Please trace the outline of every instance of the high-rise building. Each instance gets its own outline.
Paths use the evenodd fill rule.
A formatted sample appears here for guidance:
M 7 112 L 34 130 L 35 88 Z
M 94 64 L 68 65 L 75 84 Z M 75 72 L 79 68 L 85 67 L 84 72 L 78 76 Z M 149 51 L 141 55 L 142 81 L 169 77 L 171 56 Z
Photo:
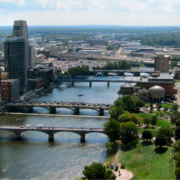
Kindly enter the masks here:
M 27 25 L 26 21 L 22 20 L 16 20 L 15 22 L 14 20 L 13 31 L 13 36 L 18 37 L 24 37 L 26 42 L 27 42 L 28 45 L 28 32 Z
M 13 31 L 13 36 L 18 37 L 23 37 L 25 38 L 27 53 L 27 67 L 33 67 L 35 64 L 35 53 L 34 48 L 33 46 L 29 46 L 28 43 L 28 33 L 27 22 L 24 20 L 16 20 L 15 22 L 14 20 Z
M 19 79 L 20 81 L 20 90 L 22 93 L 27 91 L 27 49 L 26 42 L 24 37 L 17 37 L 9 36 L 11 37 L 6 37 L 4 45 L 4 53 L 5 67 L 5 71 L 9 73 L 9 79 Z
M 165 72 L 169 72 L 169 55 L 159 54 L 157 54 L 155 58 L 155 71 Z
M 34 46 L 30 45 L 28 46 L 29 60 L 27 66 L 30 67 L 34 67 L 35 65 L 35 53 Z

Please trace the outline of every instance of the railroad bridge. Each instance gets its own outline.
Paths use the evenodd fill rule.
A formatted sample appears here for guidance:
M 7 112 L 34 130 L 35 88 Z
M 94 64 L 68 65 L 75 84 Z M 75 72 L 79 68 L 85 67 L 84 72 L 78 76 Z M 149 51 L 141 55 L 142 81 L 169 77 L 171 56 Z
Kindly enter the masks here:
M 74 79 L 70 76 L 62 75 L 58 75 L 60 76 L 57 76 L 54 80 L 55 83 L 64 82 L 68 82 L 72 83 L 72 86 L 74 86 L 75 82 L 79 82 L 77 83 L 83 82 L 87 82 L 89 83 L 89 87 L 92 87 L 92 83 L 95 82 L 106 82 L 108 87 L 110 86 L 110 83 L 136 83 L 140 80 L 133 80 L 133 78 L 127 79 L 126 79 L 123 77 L 118 77 L 114 76 L 110 78 L 108 78 L 105 76 L 96 76 L 92 77 L 84 76 L 76 76 Z
M 0 131 L 7 131 L 12 133 L 16 136 L 14 137 L 20 139 L 22 134 L 22 133 L 30 131 L 36 131 L 44 133 L 48 135 L 49 141 L 53 141 L 54 139 L 54 135 L 55 133 L 64 132 L 70 132 L 75 133 L 79 135 L 80 135 L 80 140 L 81 142 L 85 142 L 85 138 L 86 134 L 93 133 L 102 133 L 106 135 L 107 135 L 103 128 L 70 128 L 52 127 L 27 127 L 29 128 L 22 126 L 0 126 Z
M 86 103 L 78 103 L 76 104 L 72 102 L 68 102 L 58 103 L 60 104 L 53 102 L 55 103 L 49 102 L 39 102 L 31 103 L 33 102 L 29 102 L 25 103 L 6 103 L 5 107 L 10 111 L 19 110 L 25 113 L 32 113 L 33 111 L 33 107 L 40 107 L 45 108 L 49 110 L 49 114 L 55 114 L 57 108 L 66 108 L 71 110 L 74 111 L 74 115 L 79 115 L 81 109 L 91 109 L 96 111 L 99 112 L 99 116 L 103 116 L 105 111 L 109 110 L 112 105 L 113 104 L 104 104 Z

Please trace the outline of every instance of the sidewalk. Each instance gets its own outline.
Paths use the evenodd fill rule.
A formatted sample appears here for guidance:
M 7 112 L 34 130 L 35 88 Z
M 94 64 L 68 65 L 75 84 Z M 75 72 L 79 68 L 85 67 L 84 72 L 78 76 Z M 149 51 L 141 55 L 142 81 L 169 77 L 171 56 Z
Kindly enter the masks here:
M 120 167 L 118 169 L 118 171 L 113 170 L 113 172 L 116 176 L 116 180 L 129 180 L 133 178 L 133 174 L 130 172 L 124 169 L 121 169 L 121 164 L 118 163 L 120 154 L 121 146 L 119 141 L 118 144 L 118 150 L 115 156 L 115 159 L 114 164 L 116 168 L 116 166 Z M 120 176 L 118 175 L 121 174 Z M 120 174 L 119 172 L 120 170 Z

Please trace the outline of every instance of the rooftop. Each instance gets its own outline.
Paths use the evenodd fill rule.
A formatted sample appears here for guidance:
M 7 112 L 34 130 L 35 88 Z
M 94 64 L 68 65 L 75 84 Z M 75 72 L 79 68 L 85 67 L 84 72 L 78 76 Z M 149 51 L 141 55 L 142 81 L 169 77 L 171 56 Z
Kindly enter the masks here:
M 19 81 L 19 79 L 9 79 L 5 80 L 1 80 L 1 82 L 12 82 Z

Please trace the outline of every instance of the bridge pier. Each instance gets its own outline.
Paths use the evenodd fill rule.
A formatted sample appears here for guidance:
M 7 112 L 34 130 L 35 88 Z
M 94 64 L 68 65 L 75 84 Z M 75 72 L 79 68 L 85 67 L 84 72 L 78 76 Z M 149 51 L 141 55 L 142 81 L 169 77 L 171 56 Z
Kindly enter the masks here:
M 110 82 L 107 82 L 107 87 L 111 86 L 110 85 Z
M 79 115 L 79 107 L 74 107 L 74 115 Z
M 24 108 L 24 112 L 27 113 L 33 113 L 33 107 L 29 107 L 25 106 Z
M 54 141 L 54 133 L 50 132 L 49 135 L 49 141 Z
M 85 134 L 82 134 L 81 137 L 80 141 L 82 142 L 80 143 L 84 143 L 85 141 Z
M 99 116 L 103 116 L 104 114 L 104 109 L 100 107 L 99 110 Z
M 89 82 L 89 87 L 92 87 L 92 81 Z
M 21 139 L 21 134 L 17 129 L 15 133 L 14 131 L 15 137 L 15 139 Z
M 55 114 L 56 112 L 56 107 L 49 106 L 49 114 Z
M 74 88 L 74 81 L 72 81 L 72 85 Z

